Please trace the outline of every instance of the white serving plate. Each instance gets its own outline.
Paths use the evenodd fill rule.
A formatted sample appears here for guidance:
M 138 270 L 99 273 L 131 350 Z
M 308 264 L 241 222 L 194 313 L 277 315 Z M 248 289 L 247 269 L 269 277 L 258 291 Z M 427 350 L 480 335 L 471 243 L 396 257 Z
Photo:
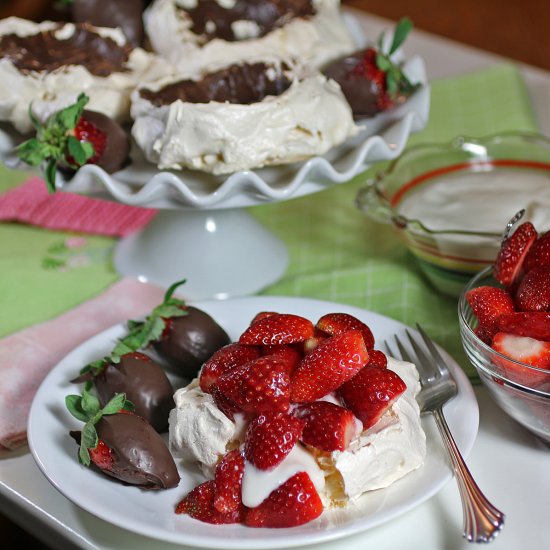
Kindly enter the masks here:
M 69 382 L 84 364 L 103 356 L 111 350 L 116 339 L 124 333 L 124 327 L 119 325 L 99 334 L 74 350 L 50 372 L 39 389 L 31 407 L 28 429 L 29 446 L 36 463 L 55 488 L 78 506 L 106 521 L 135 533 L 164 541 L 200 548 L 250 549 L 255 548 L 288 548 L 332 540 L 363 531 L 385 522 L 417 506 L 439 491 L 452 475 L 444 445 L 431 417 L 423 417 L 422 424 L 427 436 L 427 454 L 424 466 L 407 475 L 387 489 L 367 493 L 346 509 L 326 510 L 318 519 L 299 527 L 279 529 L 254 529 L 239 525 L 215 526 L 199 522 L 186 515 L 176 515 L 173 510 L 178 501 L 202 479 L 199 473 L 179 467 L 182 480 L 178 487 L 160 492 L 143 491 L 135 487 L 124 486 L 93 470 L 80 465 L 77 458 L 77 447 L 68 432 L 81 426 L 66 409 L 64 403 L 65 396 L 77 392 L 79 387 Z M 407 328 L 403 324 L 384 316 L 346 305 L 301 298 L 267 297 L 251 297 L 227 301 L 198 302 L 194 305 L 210 313 L 226 330 L 232 339 L 237 339 L 258 311 L 267 310 L 300 314 L 315 321 L 324 314 L 335 311 L 348 312 L 370 325 L 379 347 L 385 339 Z M 457 363 L 441 349 L 458 384 L 458 395 L 445 406 L 445 415 L 459 447 L 466 457 L 472 447 L 478 430 L 479 413 L 476 399 L 469 381 Z

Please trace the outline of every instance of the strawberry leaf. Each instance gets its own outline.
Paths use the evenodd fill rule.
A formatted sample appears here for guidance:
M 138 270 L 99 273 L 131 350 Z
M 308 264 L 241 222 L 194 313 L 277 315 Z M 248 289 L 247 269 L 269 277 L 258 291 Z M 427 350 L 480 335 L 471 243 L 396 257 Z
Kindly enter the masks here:
M 75 136 L 71 135 L 67 139 L 67 146 L 69 153 L 73 158 L 77 166 L 79 167 L 85 164 L 95 153 L 93 145 L 88 142 L 82 142 L 78 140 Z
M 120 411 L 123 407 L 126 401 L 126 397 L 124 393 L 119 393 L 114 396 L 103 408 L 103 414 L 107 415 L 116 413 Z
M 81 403 L 81 395 L 68 395 L 65 399 L 65 403 L 67 408 L 72 415 L 77 419 L 83 422 L 87 422 L 90 418 L 82 408 Z
M 91 461 L 90 458 L 89 452 L 87 447 L 83 445 L 80 445 L 79 450 L 79 459 L 82 464 L 86 466 L 89 466 Z
M 53 158 L 48 160 L 44 172 L 45 180 L 49 193 L 55 193 L 56 189 L 57 161 Z
M 94 395 L 87 391 L 82 392 L 81 405 L 82 409 L 87 415 L 88 413 L 88 418 L 92 418 L 93 416 L 97 414 L 101 407 L 98 399 Z
M 410 19 L 404 16 L 397 24 L 395 29 L 392 43 L 389 50 L 388 55 L 390 56 L 401 46 L 412 29 L 413 25 Z
M 65 130 L 74 130 L 81 116 L 85 106 L 89 102 L 89 97 L 82 92 L 78 97 L 76 103 L 73 104 L 58 111 L 48 119 L 47 127 L 50 128 L 57 125 Z
M 138 321 L 132 320 L 128 322 L 129 333 L 118 342 L 110 356 L 110 360 L 117 363 L 122 355 L 136 351 L 145 347 L 150 343 L 160 338 L 166 326 L 166 319 L 176 317 L 187 315 L 185 308 L 185 301 L 174 297 L 173 294 L 178 287 L 186 282 L 186 280 L 182 280 L 175 283 L 169 287 L 165 294 L 163 302 L 154 308 L 149 316 L 146 317 L 145 321 Z

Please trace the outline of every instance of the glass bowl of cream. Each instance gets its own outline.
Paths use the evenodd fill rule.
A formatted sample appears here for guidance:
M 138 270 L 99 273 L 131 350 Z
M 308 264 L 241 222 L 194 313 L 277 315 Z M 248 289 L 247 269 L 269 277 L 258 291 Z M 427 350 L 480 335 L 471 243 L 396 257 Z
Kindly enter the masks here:
M 503 231 L 507 223 L 519 209 L 525 209 L 527 217 L 543 232 L 550 228 L 550 138 L 537 133 L 511 132 L 477 138 L 460 136 L 447 143 L 426 143 L 410 147 L 400 156 L 366 182 L 356 197 L 356 205 L 370 217 L 378 222 L 392 224 L 399 230 L 421 269 L 436 289 L 448 295 L 458 296 L 467 282 L 478 272 L 493 263 L 499 249 Z

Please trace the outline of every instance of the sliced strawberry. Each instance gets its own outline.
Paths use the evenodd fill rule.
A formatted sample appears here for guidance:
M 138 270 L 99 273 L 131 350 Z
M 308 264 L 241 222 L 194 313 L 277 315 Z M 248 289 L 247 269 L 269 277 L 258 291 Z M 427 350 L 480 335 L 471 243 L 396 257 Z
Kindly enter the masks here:
M 229 513 L 237 511 L 243 506 L 241 496 L 242 479 L 244 471 L 244 460 L 240 450 L 236 449 L 226 454 L 216 468 L 215 475 L 215 496 L 213 501 L 213 505 L 215 509 L 222 513 Z
M 345 313 L 330 313 L 321 317 L 317 322 L 316 327 L 325 333 L 332 336 L 338 335 L 351 330 L 360 330 L 364 338 L 366 347 L 369 351 L 374 348 L 374 337 L 369 327 L 364 323 L 355 317 Z
M 283 413 L 274 413 L 270 414 L 261 414 L 250 423 L 247 429 L 244 450 L 245 458 L 259 469 L 265 470 L 273 468 L 287 456 L 301 436 L 305 423 L 302 419 Z
M 396 373 L 387 368 L 367 367 L 359 371 L 357 375 L 339 389 L 339 393 L 345 404 L 363 424 L 363 428 L 367 429 L 374 425 L 384 413 L 406 389 L 406 385 Z
M 239 339 L 239 343 L 247 345 L 265 345 L 288 344 L 302 342 L 313 336 L 313 324 L 309 320 L 297 315 L 289 314 L 273 314 L 262 318 L 256 321 L 246 329 Z
M 227 513 L 223 513 L 217 510 L 214 506 L 214 500 L 216 492 L 215 480 L 210 480 L 199 485 L 187 494 L 185 498 L 178 503 L 175 510 L 175 514 L 187 514 L 196 519 L 211 524 L 223 524 L 242 523 L 244 509 L 240 508 Z
M 317 401 L 298 406 L 293 412 L 295 416 L 304 420 L 305 424 L 301 438 L 304 443 L 319 449 L 330 452 L 337 450 L 342 451 L 348 447 L 350 442 L 355 436 L 357 431 L 355 417 L 351 411 L 332 403 L 324 401 Z
M 300 352 L 290 345 L 272 345 L 268 346 L 261 346 L 261 355 L 266 356 L 277 355 L 285 357 L 288 362 L 293 365 L 290 372 L 292 372 L 302 359 L 302 355 Z
M 112 468 L 114 460 L 112 450 L 103 440 L 99 440 L 97 445 L 94 449 L 89 449 L 89 453 L 91 461 L 99 468 L 103 470 L 109 470 Z
M 474 332 L 478 338 L 479 338 L 485 343 L 490 346 L 494 335 L 496 333 L 494 327 L 492 327 L 489 329 L 480 325 L 474 329 Z
M 497 333 L 493 339 L 492 347 L 498 352 L 514 360 L 542 369 L 550 369 L 550 342 L 544 342 L 532 338 L 503 333 Z M 545 380 L 550 379 L 550 370 L 548 374 L 535 371 L 511 361 L 504 361 L 496 358 L 495 361 L 499 366 L 503 368 L 505 375 L 512 380 L 524 385 L 533 387 Z
M 223 412 L 230 420 L 235 421 L 235 414 L 242 412 L 242 409 L 235 403 L 224 395 L 219 389 L 216 384 L 212 388 L 211 394 L 214 401 L 219 410 Z
M 257 346 L 245 346 L 238 343 L 232 343 L 223 347 L 214 353 L 203 365 L 199 377 L 200 388 L 207 393 L 211 393 L 212 388 L 216 383 L 220 375 L 259 357 L 261 352 Z
M 493 269 L 493 275 L 499 282 L 505 286 L 509 286 L 519 279 L 524 261 L 530 249 L 537 239 L 537 233 L 533 225 L 529 222 L 525 222 L 518 227 L 515 232 L 504 241 L 497 256 Z
M 372 349 L 374 350 L 369 350 L 369 359 L 367 365 L 368 366 L 376 367 L 381 368 L 387 368 L 387 356 L 381 351 Z
M 356 330 L 351 331 L 332 337 L 322 342 L 312 351 L 306 355 L 292 375 L 291 388 L 291 401 L 298 403 L 303 403 L 317 400 L 336 389 L 356 374 L 368 361 L 369 357 L 361 331 Z
M 528 272 L 523 278 L 518 288 L 516 295 L 516 302 L 517 306 L 520 311 L 550 311 L 550 265 L 535 268 Z
M 529 251 L 525 259 L 524 268 L 525 272 L 528 272 L 537 267 L 550 265 L 550 231 L 540 235 Z
M 285 355 L 273 355 L 261 357 L 221 375 L 218 379 L 217 385 L 222 394 L 243 410 L 248 412 L 287 411 L 290 403 L 290 373 L 294 366 L 293 359 Z
M 263 319 L 270 316 L 278 314 L 277 312 L 266 311 L 262 311 L 262 312 L 257 313 L 250 323 L 250 325 L 254 324 L 254 323 Z
M 521 336 L 525 336 L 539 340 L 550 341 L 550 312 L 516 312 L 509 314 L 500 316 L 496 322 L 496 326 L 499 332 L 509 333 Z
M 274 528 L 298 526 L 311 521 L 321 515 L 323 508 L 321 500 L 309 476 L 304 472 L 298 472 L 275 490 L 257 507 L 246 510 L 244 522 L 248 527 L 270 527 Z
M 514 303 L 511 295 L 505 290 L 497 287 L 487 286 L 481 286 L 468 291 L 465 296 L 474 314 L 477 318 L 480 327 L 483 327 L 483 341 L 491 340 L 493 335 L 497 332 L 495 323 L 500 315 L 512 313 L 515 311 Z

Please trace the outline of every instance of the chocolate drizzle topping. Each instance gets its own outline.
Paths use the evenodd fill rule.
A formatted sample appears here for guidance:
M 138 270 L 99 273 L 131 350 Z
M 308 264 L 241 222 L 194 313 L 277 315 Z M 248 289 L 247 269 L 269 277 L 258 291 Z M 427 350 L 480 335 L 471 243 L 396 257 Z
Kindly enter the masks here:
M 168 105 L 178 100 L 191 103 L 226 102 L 237 104 L 250 104 L 258 102 L 268 96 L 278 96 L 290 87 L 292 81 L 283 74 L 284 66 L 278 69 L 265 63 L 255 63 L 251 64 L 233 65 L 224 69 L 208 74 L 201 80 L 182 80 L 168 85 L 155 92 L 144 88 L 140 92 L 140 96 L 157 106 Z
M 238 21 L 253 21 L 257 26 L 258 32 L 257 37 L 264 36 L 273 30 L 282 27 L 295 18 L 307 18 L 313 16 L 315 12 L 311 0 L 237 0 L 232 8 L 224 8 L 215 0 L 202 0 L 193 8 L 179 8 L 192 19 L 192 32 L 203 37 L 205 42 L 217 38 L 229 41 L 237 41 L 241 38 L 235 34 L 233 24 Z
M 91 73 L 96 76 L 105 77 L 114 72 L 122 72 L 127 70 L 126 65 L 132 48 L 128 45 L 120 46 L 112 39 L 108 37 L 103 37 L 92 31 L 87 24 L 75 24 L 75 31 L 71 36 L 65 39 L 56 38 L 57 29 L 42 32 L 28 36 L 19 36 L 15 34 L 4 35 L 0 37 L 0 58 L 9 58 L 16 68 L 24 73 L 35 71 L 49 73 L 69 65 L 82 65 Z

